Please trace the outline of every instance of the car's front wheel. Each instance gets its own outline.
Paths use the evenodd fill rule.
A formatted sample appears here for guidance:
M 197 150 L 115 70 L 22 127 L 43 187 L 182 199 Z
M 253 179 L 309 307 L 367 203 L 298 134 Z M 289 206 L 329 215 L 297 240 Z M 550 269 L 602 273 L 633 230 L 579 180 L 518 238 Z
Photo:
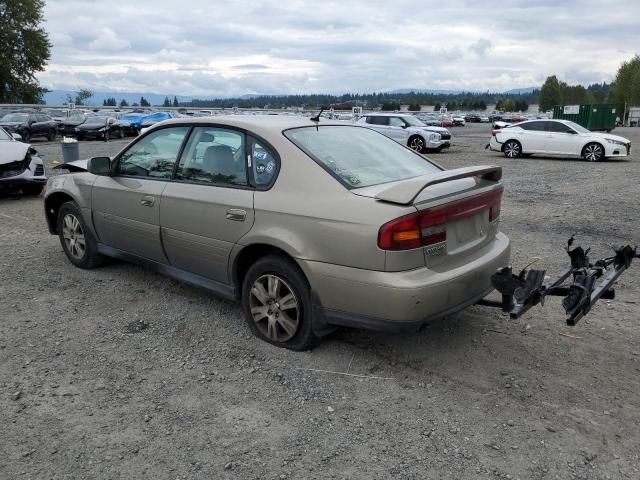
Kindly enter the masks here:
M 418 153 L 424 153 L 426 150 L 425 140 L 420 136 L 419 135 L 415 135 L 411 137 L 410 137 L 408 141 L 408 147 Z
M 77 267 L 88 269 L 93 268 L 102 263 L 104 258 L 98 252 L 97 243 L 91 232 L 86 226 L 77 204 L 72 201 L 63 203 L 58 212 L 57 228 L 61 244 L 69 260 Z
M 306 279 L 296 263 L 282 256 L 270 255 L 260 259 L 251 266 L 244 278 L 242 289 L 242 304 L 246 319 L 252 332 L 259 338 L 280 347 L 296 350 L 305 350 L 314 346 L 319 338 L 313 333 L 310 288 Z
M 582 152 L 582 156 L 584 160 L 591 162 L 596 162 L 602 160 L 604 157 L 604 149 L 601 144 L 595 143 L 589 143 L 583 148 Z
M 514 140 L 509 140 L 504 144 L 503 149 L 504 156 L 510 159 L 514 159 L 520 157 L 522 153 L 522 149 L 521 145 L 518 141 Z

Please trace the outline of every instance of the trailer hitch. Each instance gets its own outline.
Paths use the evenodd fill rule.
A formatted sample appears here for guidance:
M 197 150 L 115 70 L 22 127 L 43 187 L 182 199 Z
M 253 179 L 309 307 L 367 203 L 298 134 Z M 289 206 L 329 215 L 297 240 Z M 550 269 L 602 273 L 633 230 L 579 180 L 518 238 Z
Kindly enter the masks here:
M 598 300 L 615 298 L 614 284 L 623 272 L 629 268 L 634 258 L 640 258 L 637 248 L 629 245 L 613 247 L 614 255 L 599 260 L 592 264 L 589 259 L 590 248 L 585 250 L 579 246 L 573 248 L 574 235 L 568 241 L 566 251 L 570 259 L 570 265 L 548 284 L 544 283 L 546 270 L 528 269 L 528 266 L 521 270 L 518 275 L 514 275 L 511 266 L 500 268 L 491 277 L 492 286 L 503 296 L 501 302 L 483 299 L 478 304 L 499 308 L 508 313 L 512 319 L 518 319 L 531 308 L 538 304 L 544 305 L 546 296 L 559 296 L 564 297 L 562 301 L 568 325 L 575 325 L 583 316 L 587 314 Z M 571 276 L 571 284 L 565 283 Z

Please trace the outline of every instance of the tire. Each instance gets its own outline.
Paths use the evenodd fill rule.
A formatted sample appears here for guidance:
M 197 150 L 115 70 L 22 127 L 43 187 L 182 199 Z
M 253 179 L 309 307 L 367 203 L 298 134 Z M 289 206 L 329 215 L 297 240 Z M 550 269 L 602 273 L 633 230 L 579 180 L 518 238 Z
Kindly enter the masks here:
M 110 138 L 110 134 L 109 131 L 105 131 L 104 136 L 104 141 L 107 142 L 108 142 Z
M 581 155 L 585 161 L 591 162 L 595 162 L 600 161 L 604 159 L 604 147 L 598 143 L 593 142 L 586 145 L 583 149 Z
M 79 209 L 78 205 L 72 201 L 63 203 L 58 212 L 57 225 L 58 233 L 62 247 L 70 262 L 79 268 L 90 269 L 99 265 L 104 262 L 104 257 L 98 253 L 97 243 L 91 232 L 86 226 Z M 84 241 L 84 248 L 79 240 Z
M 52 129 L 48 132 L 47 136 L 47 140 L 50 141 L 54 141 L 56 137 L 57 133 L 56 130 Z
M 426 153 L 426 143 L 424 139 L 419 135 L 412 135 L 408 140 L 407 146 L 414 151 L 418 153 Z
M 44 188 L 44 185 L 40 184 L 31 184 L 27 185 L 22 185 L 21 190 L 24 195 L 31 196 L 36 196 L 40 195 Z
M 519 158 L 522 154 L 522 146 L 518 141 L 514 140 L 509 140 L 503 145 L 502 150 L 506 158 L 513 159 Z
M 25 143 L 29 143 L 30 141 L 32 136 L 30 131 L 26 130 L 25 130 L 23 134 L 21 134 L 22 138 L 22 141 Z
M 250 267 L 243 280 L 241 298 L 246 320 L 252 332 L 259 338 L 276 346 L 298 351 L 307 350 L 317 344 L 319 339 L 313 332 L 310 287 L 299 267 L 291 260 L 283 256 L 269 255 L 258 260 Z M 283 309 L 281 303 L 284 298 L 288 308 Z

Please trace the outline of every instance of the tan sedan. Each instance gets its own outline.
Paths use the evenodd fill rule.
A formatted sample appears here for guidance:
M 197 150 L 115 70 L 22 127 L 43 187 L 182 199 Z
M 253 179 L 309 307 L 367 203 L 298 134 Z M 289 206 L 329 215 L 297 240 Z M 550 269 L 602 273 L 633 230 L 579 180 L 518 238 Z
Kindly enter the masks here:
M 45 212 L 51 234 L 57 234 L 70 261 L 82 269 L 97 266 L 105 256 L 135 262 L 227 298 L 241 300 L 249 326 L 257 336 L 276 345 L 294 349 L 307 349 L 338 325 L 380 329 L 411 329 L 477 302 L 492 290 L 490 275 L 509 262 L 509 239 L 498 231 L 502 188 L 500 167 L 474 167 L 447 171 L 381 134 L 360 126 L 290 117 L 254 116 L 227 117 L 174 119 L 157 124 L 112 158 L 98 157 L 71 167 L 81 172 L 50 178 L 45 196 Z

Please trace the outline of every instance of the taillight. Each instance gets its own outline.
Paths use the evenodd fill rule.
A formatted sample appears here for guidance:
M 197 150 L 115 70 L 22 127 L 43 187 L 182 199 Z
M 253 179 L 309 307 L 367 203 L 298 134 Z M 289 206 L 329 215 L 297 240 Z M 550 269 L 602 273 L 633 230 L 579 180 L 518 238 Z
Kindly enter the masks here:
M 446 224 L 452 221 L 460 220 L 480 213 L 489 209 L 489 219 L 491 223 L 499 217 L 503 188 L 501 187 L 492 191 L 459 200 L 404 216 L 386 223 L 380 228 L 378 236 L 378 247 L 385 250 L 407 250 L 441 243 L 447 240 Z
M 499 129 L 494 129 L 493 131 L 492 129 L 491 135 L 495 137 L 499 131 Z

